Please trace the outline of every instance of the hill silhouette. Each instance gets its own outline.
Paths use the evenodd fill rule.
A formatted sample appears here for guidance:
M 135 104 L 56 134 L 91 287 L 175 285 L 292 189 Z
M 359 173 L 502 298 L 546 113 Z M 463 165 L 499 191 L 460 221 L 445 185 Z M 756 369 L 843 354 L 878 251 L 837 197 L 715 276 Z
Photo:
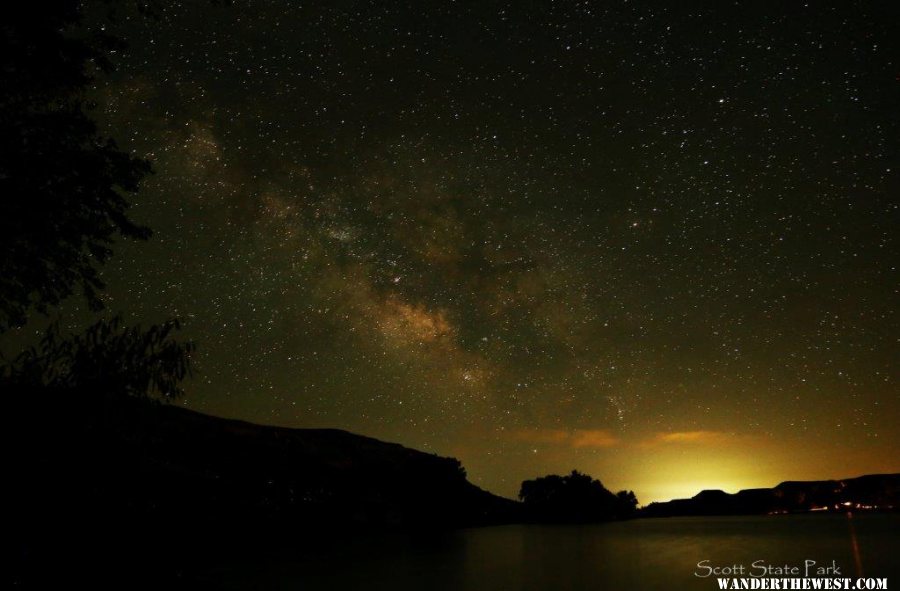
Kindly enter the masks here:
M 147 570 L 147 564 L 154 564 L 168 586 L 177 572 L 202 560 L 315 543 L 324 536 L 343 536 L 367 529 L 428 530 L 517 521 L 519 504 L 484 491 L 469 482 L 459 461 L 335 429 L 295 429 L 264 426 L 209 416 L 182 408 L 129 397 L 106 398 L 21 392 L 9 397 L 13 418 L 3 432 L 7 450 L 13 450 L 5 473 L 14 485 L 5 535 L 16 551 L 14 581 L 45 582 L 68 580 L 77 573 L 94 581 L 100 571 L 113 578 Z M 102 556 L 103 568 L 98 570 L 97 559 Z
M 455 526 L 488 523 L 510 519 L 517 503 L 482 490 L 467 481 L 461 462 L 336 429 L 296 429 L 267 426 L 209 416 L 178 407 L 128 398 L 90 403 L 60 400 L 54 402 L 69 412 L 54 412 L 29 424 L 42 424 L 42 432 L 31 432 L 31 444 L 43 449 L 40 473 L 31 475 L 32 480 L 56 479 L 65 474 L 88 486 L 74 497 L 48 500 L 48 504 L 72 504 L 77 496 L 80 512 L 97 505 L 107 512 L 116 508 L 156 521 L 188 518 L 195 523 L 214 521 L 227 514 L 231 529 L 237 524 L 278 530 L 327 524 L 400 527 Z
M 666 502 L 652 503 L 641 510 L 640 515 L 646 517 L 770 514 L 813 511 L 878 510 L 894 510 L 900 506 L 900 474 L 876 474 L 838 480 L 808 481 L 785 481 L 772 488 L 745 489 L 733 494 L 718 490 L 704 490 L 689 499 L 676 499 Z

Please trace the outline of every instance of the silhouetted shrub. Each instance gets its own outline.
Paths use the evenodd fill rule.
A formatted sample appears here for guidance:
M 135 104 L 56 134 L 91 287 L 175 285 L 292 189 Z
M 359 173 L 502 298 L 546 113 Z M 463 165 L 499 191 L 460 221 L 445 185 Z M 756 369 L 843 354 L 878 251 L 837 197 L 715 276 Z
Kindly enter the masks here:
M 157 396 L 167 399 L 183 394 L 179 384 L 191 372 L 190 355 L 195 349 L 191 342 L 182 343 L 171 338 L 171 333 L 180 327 L 176 319 L 143 330 L 140 326 L 122 327 L 120 317 L 98 321 L 81 334 L 62 337 L 56 322 L 50 326 L 39 344 L 24 351 L 8 364 L 0 367 L 0 379 L 9 389 L 47 389 L 56 392 L 64 391 L 119 396 L 149 397 Z
M 637 500 L 632 491 L 622 491 L 615 495 L 605 488 L 600 481 L 574 470 L 567 476 L 550 475 L 523 482 L 519 495 L 526 509 L 528 516 L 533 520 L 549 522 L 592 522 L 623 518 L 632 515 L 637 505 Z

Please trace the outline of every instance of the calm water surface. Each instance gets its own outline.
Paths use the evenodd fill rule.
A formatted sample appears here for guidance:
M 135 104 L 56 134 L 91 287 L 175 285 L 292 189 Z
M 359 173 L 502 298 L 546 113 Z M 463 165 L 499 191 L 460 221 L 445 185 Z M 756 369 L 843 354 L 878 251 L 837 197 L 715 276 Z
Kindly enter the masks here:
M 717 589 L 716 580 L 696 578 L 697 564 L 706 559 L 710 565 L 723 566 L 761 561 L 774 566 L 802 566 L 806 559 L 826 566 L 835 561 L 844 576 L 888 577 L 889 588 L 900 588 L 900 515 L 794 515 L 790 516 L 649 519 L 585 526 L 552 526 L 518 525 L 473 529 L 430 535 L 370 535 L 322 542 L 318 546 L 210 570 L 204 577 L 219 587 L 234 589 L 349 590 L 570 590 Z

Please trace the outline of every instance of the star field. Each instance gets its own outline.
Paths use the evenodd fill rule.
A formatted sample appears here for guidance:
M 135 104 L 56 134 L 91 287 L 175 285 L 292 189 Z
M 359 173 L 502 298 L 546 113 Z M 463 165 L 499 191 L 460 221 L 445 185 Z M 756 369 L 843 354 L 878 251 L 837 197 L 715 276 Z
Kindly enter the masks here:
M 97 118 L 120 146 L 155 163 L 133 207 L 133 217 L 156 230 L 151 242 L 122 244 L 104 272 L 110 309 L 123 309 L 144 323 L 179 315 L 198 346 L 197 377 L 187 385 L 186 406 L 214 414 L 297 427 L 338 427 L 462 459 L 474 483 L 514 496 L 522 479 L 578 467 L 614 488 L 633 488 L 642 502 L 719 488 L 773 485 L 785 479 L 838 477 L 900 469 L 897 288 L 900 61 L 897 9 L 889 3 L 625 2 L 375 2 L 297 3 L 249 0 L 218 7 L 200 2 L 162 2 L 156 20 L 123 10 L 109 28 L 130 46 L 114 56 L 117 72 L 96 82 Z

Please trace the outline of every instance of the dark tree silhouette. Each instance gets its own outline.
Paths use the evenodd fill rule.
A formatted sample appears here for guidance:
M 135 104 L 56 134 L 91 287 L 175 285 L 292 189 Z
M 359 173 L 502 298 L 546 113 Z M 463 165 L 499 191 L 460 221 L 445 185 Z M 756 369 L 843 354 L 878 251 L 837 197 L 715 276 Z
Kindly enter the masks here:
M 24 351 L 9 364 L 0 368 L 0 383 L 19 390 L 47 389 L 53 392 L 74 392 L 116 396 L 125 395 L 141 398 L 155 395 L 167 399 L 183 394 L 179 384 L 190 372 L 189 356 L 194 349 L 193 343 L 180 343 L 169 337 L 172 332 L 180 327 L 176 319 L 143 330 L 140 326 L 123 327 L 119 316 L 109 320 L 102 320 L 89 327 L 84 333 L 68 337 L 61 336 L 56 322 L 50 326 L 39 344 Z
M 605 488 L 599 480 L 574 470 L 567 476 L 550 475 L 532 480 L 527 480 L 522 483 L 519 496 L 532 520 L 553 522 L 592 522 L 623 518 L 633 514 L 637 501 L 633 493 L 624 491 L 615 495 Z
M 621 516 L 629 516 L 634 514 L 638 506 L 638 501 L 634 492 L 623 490 L 616 493 L 616 496 L 619 502 L 619 509 L 621 513 Z
M 113 140 L 102 136 L 88 114 L 84 94 L 95 72 L 110 70 L 107 53 L 121 43 L 106 34 L 77 35 L 73 29 L 80 19 L 78 0 L 18 3 L 16 10 L 6 12 L 0 28 L 0 166 L 0 332 L 24 323 L 30 308 L 46 314 L 49 308 L 79 290 L 94 310 L 102 307 L 97 293 L 104 287 L 97 270 L 112 254 L 111 245 L 118 236 L 146 240 L 151 230 L 133 222 L 126 216 L 129 204 L 124 195 L 137 190 L 139 181 L 150 172 L 150 164 L 119 150 Z
M 0 252 L 0 333 L 25 322 L 30 310 L 42 313 L 79 290 L 94 311 L 103 307 L 98 294 L 104 287 L 98 268 L 110 258 L 116 237 L 148 239 L 151 230 L 128 219 L 126 193 L 135 192 L 141 179 L 150 172 L 150 164 L 118 149 L 113 140 L 102 136 L 88 115 L 85 94 L 94 74 L 111 70 L 108 53 L 124 44 L 103 32 L 85 32 L 79 27 L 82 3 L 77 0 L 56 0 L 46 3 L 27 3 L 8 13 L 0 26 L 0 85 L 5 89 L 0 98 Z M 144 330 L 139 327 L 125 328 L 118 317 L 98 322 L 81 335 L 64 338 L 53 324 L 40 345 L 27 351 L 0 370 L 4 385 L 30 389 L 92 391 L 141 397 L 159 395 L 164 399 L 181 394 L 178 382 L 188 374 L 192 344 L 179 344 L 170 337 L 179 326 L 175 320 Z M 150 9 L 148 2 L 136 2 L 138 10 Z M 110 12 L 117 4 L 107 3 Z

